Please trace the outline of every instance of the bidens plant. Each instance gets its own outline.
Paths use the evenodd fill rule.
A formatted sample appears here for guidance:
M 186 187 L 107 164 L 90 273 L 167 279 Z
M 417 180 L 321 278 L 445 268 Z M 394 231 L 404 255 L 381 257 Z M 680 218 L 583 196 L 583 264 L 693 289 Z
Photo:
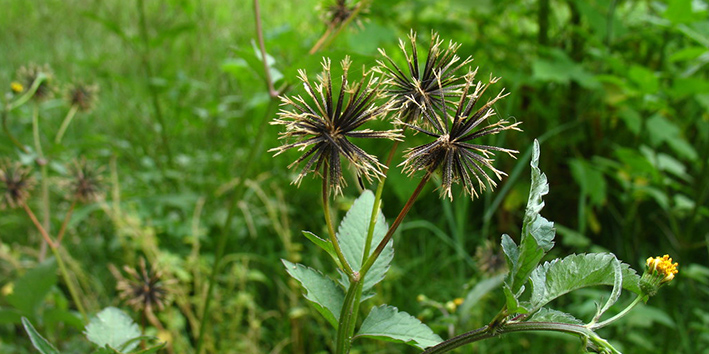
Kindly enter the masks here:
M 501 241 L 509 271 L 501 288 L 507 302 L 489 324 L 473 331 L 445 340 L 416 318 L 389 305 L 372 306 L 365 318 L 359 322 L 361 304 L 372 297 L 372 288 L 384 279 L 394 255 L 393 235 L 428 181 L 440 174 L 440 196 L 452 199 L 454 185 L 461 184 L 464 193 L 475 199 L 480 191 L 493 187 L 507 174 L 494 166 L 494 156 L 499 151 L 515 158 L 516 150 L 481 143 L 483 137 L 508 131 L 520 131 L 518 122 L 495 118 L 494 103 L 508 95 L 502 90 L 491 98 L 483 98 L 487 89 L 500 79 L 492 77 L 485 83 L 476 80 L 476 71 L 466 67 L 473 59 L 461 60 L 455 53 L 460 46 L 451 42 L 446 50 L 440 49 L 443 42 L 434 32 L 425 61 L 420 64 L 415 35 L 411 33 L 411 52 L 402 40 L 400 46 L 407 63 L 401 67 L 381 49 L 383 58 L 373 70 L 364 70 L 363 77 L 350 83 L 348 73 L 351 63 L 347 57 L 343 62 L 341 79 L 333 84 L 329 59 L 323 59 L 323 71 L 313 86 L 303 70 L 299 75 L 308 96 L 281 97 L 284 106 L 274 123 L 286 127 L 281 136 L 286 144 L 272 150 L 278 155 L 293 148 L 304 152 L 289 167 L 304 164 L 294 183 L 300 184 L 306 174 L 322 177 L 322 203 L 329 236 L 323 238 L 305 230 L 304 235 L 330 255 L 341 276 L 334 279 L 313 268 L 283 260 L 287 272 L 303 286 L 305 297 L 337 331 L 333 352 L 340 354 L 349 353 L 353 341 L 362 338 L 373 338 L 413 345 L 428 353 L 444 353 L 469 343 L 511 332 L 530 331 L 556 331 L 578 335 L 584 342 L 587 350 L 603 353 L 619 353 L 607 341 L 596 334 L 595 330 L 611 323 L 621 317 L 642 300 L 647 300 L 660 285 L 674 277 L 677 265 L 666 259 L 648 260 L 649 272 L 642 278 L 612 254 L 582 254 L 540 263 L 554 245 L 555 230 L 552 223 L 540 215 L 548 189 L 547 179 L 538 167 L 540 155 L 539 143 L 535 141 L 531 160 L 532 180 L 519 243 L 504 234 Z M 424 144 L 408 148 L 399 164 L 412 177 L 422 175 L 420 181 L 394 221 L 388 226 L 380 207 L 387 174 L 406 131 L 424 134 L 432 140 Z M 551 301 L 577 289 L 600 285 L 612 286 L 611 294 L 588 323 L 569 314 L 549 307 Z M 365 189 L 335 229 L 329 198 L 341 193 L 345 183 L 342 158 L 352 166 L 361 185 L 363 176 L 367 181 L 378 180 L 376 193 Z M 358 138 L 374 138 L 395 141 L 384 163 L 353 143 Z M 623 289 L 636 294 L 636 299 L 626 309 L 607 319 L 603 316 L 619 298 Z M 377 119 L 391 120 L 399 129 L 380 131 L 363 128 L 364 124 Z

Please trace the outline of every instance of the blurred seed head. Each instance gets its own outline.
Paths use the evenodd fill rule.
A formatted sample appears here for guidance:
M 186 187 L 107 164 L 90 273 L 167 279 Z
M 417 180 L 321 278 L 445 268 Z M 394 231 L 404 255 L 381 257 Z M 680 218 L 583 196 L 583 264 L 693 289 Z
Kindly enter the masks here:
M 361 2 L 358 3 L 350 0 L 336 0 L 334 1 L 327 1 L 321 7 L 321 16 L 324 23 L 331 28 L 336 28 L 348 20 L 354 13 L 358 5 L 359 6 L 363 6 Z M 357 19 L 357 23 L 360 27 L 362 25 L 361 21 Z M 366 12 L 366 9 L 359 11 L 359 13 Z
M 497 244 L 489 240 L 485 240 L 482 245 L 478 246 L 475 252 L 474 258 L 481 273 L 491 276 L 504 272 L 507 267 L 506 260 L 502 251 L 497 245 Z
M 31 170 L 27 167 L 22 166 L 20 163 L 13 163 L 8 160 L 0 160 L 0 209 L 10 208 L 14 208 L 25 203 L 36 183 L 31 174 Z
M 103 198 L 103 178 L 101 174 L 103 171 L 103 167 L 96 167 L 91 163 L 82 158 L 74 161 L 70 168 L 70 177 L 67 184 L 71 194 L 69 199 L 75 200 L 84 203 L 89 203 L 98 201 Z
M 450 41 L 447 47 L 443 47 L 443 41 L 437 33 L 433 32 L 425 61 L 421 67 L 416 41 L 417 35 L 412 30 L 409 35 L 410 53 L 406 43 L 403 39 L 399 39 L 399 46 L 406 60 L 406 66 L 399 66 L 381 47 L 379 51 L 385 60 L 378 60 L 378 67 L 375 69 L 389 79 L 386 92 L 394 101 L 394 109 L 398 111 L 398 119 L 406 123 L 411 123 L 419 119 L 424 111 L 435 109 L 442 110 L 449 103 L 446 99 L 455 99 L 460 96 L 461 90 L 465 85 L 464 75 L 459 74 L 462 68 L 471 63 L 473 59 L 469 57 L 462 61 L 456 53 L 461 45 Z
M 98 98 L 99 86 L 95 84 L 89 85 L 82 82 L 78 82 L 69 86 L 66 91 L 66 99 L 71 106 L 76 106 L 81 112 L 89 112 L 94 108 Z
M 307 94 L 307 100 L 300 96 L 281 97 L 284 107 L 289 105 L 290 109 L 281 109 L 277 118 L 271 124 L 285 126 L 285 131 L 280 134 L 280 139 L 295 141 L 270 150 L 278 155 L 292 148 L 306 152 L 287 167 L 291 168 L 305 161 L 304 166 L 294 183 L 299 184 L 304 176 L 311 172 L 329 174 L 329 187 L 337 194 L 346 183 L 342 174 L 341 157 L 345 158 L 356 170 L 358 177 L 364 176 L 367 180 L 382 176 L 382 165 L 375 156 L 369 154 L 351 142 L 348 138 L 371 138 L 401 140 L 400 130 L 375 131 L 368 129 L 356 130 L 366 123 L 386 115 L 391 106 L 389 100 L 380 105 L 377 101 L 382 97 L 381 82 L 371 71 L 365 71 L 361 79 L 353 83 L 348 82 L 348 73 L 351 62 L 348 56 L 340 63 L 343 69 L 339 90 L 333 88 L 329 59 L 324 59 L 322 65 L 323 71 L 318 77 L 315 86 L 311 84 L 304 70 L 299 71 L 299 79 L 302 81 Z
M 513 157 L 519 151 L 488 145 L 475 144 L 474 141 L 484 136 L 497 134 L 507 130 L 521 131 L 518 127 L 521 122 L 513 123 L 503 119 L 493 123 L 487 123 L 488 119 L 495 115 L 492 105 L 506 96 L 504 89 L 495 97 L 477 110 L 473 109 L 489 85 L 497 82 L 500 78 L 491 78 L 487 84 L 473 82 L 475 72 L 466 77 L 466 83 L 459 101 L 456 105 L 454 115 L 450 117 L 447 109 L 443 109 L 440 113 L 421 107 L 424 116 L 432 129 L 428 130 L 418 125 L 403 123 L 408 127 L 435 138 L 433 142 L 406 150 L 405 161 L 401 164 L 410 175 L 419 170 L 425 170 L 432 173 L 440 168 L 442 176 L 441 195 L 452 199 L 452 184 L 462 184 L 465 192 L 473 198 L 478 196 L 475 185 L 478 185 L 481 191 L 496 186 L 496 182 L 485 170 L 491 171 L 499 181 L 506 174 L 493 166 L 495 152 L 504 152 Z M 446 97 L 440 96 L 441 105 Z
M 31 99 L 39 102 L 48 99 L 52 97 L 54 93 L 54 89 L 53 85 L 54 75 L 50 67 L 46 64 L 42 66 L 34 64 L 28 64 L 30 65 L 20 67 L 17 73 L 18 84 L 19 83 L 24 86 L 25 90 L 29 90 L 37 79 L 44 77 Z
M 122 267 L 127 276 L 126 278 L 114 265 L 108 266 L 111 272 L 117 280 L 117 284 L 116 288 L 119 293 L 119 297 L 135 310 L 151 312 L 155 309 L 159 310 L 163 310 L 168 300 L 169 286 L 174 282 L 171 280 L 164 280 L 162 271 L 158 270 L 155 266 L 148 267 L 144 258 L 140 258 L 138 269 L 126 266 Z

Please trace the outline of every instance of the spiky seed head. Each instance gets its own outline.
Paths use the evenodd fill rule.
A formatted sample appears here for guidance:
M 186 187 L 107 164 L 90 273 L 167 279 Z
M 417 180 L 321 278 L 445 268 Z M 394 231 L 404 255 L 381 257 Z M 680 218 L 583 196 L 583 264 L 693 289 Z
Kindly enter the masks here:
M 84 158 L 79 160 L 75 160 L 70 167 L 70 177 L 68 184 L 70 191 L 70 199 L 78 201 L 82 203 L 89 203 L 98 201 L 103 198 L 103 178 L 101 174 L 103 171 L 103 167 L 96 167 Z
M 473 83 L 474 76 L 469 75 L 459 100 L 455 107 L 455 113 L 451 118 L 446 108 L 439 113 L 429 109 L 422 111 L 431 129 L 429 130 L 421 126 L 412 124 L 405 124 L 417 131 L 435 138 L 432 142 L 407 150 L 403 164 L 405 172 L 412 174 L 422 169 L 432 173 L 440 169 L 442 177 L 441 194 L 452 200 L 452 184 L 462 184 L 465 192 L 473 198 L 478 196 L 476 185 L 482 190 L 496 186 L 496 182 L 486 171 L 490 171 L 499 181 L 506 173 L 493 166 L 495 152 L 504 152 L 514 158 L 518 151 L 496 146 L 477 144 L 472 141 L 488 135 L 493 135 L 508 130 L 522 131 L 518 127 L 522 122 L 511 122 L 505 119 L 490 123 L 486 122 L 495 115 L 493 104 L 506 96 L 503 89 L 498 95 L 476 110 L 474 108 L 486 89 L 500 79 L 491 77 L 487 85 L 481 82 Z M 446 97 L 440 97 L 441 102 Z
M 169 287 L 173 282 L 172 280 L 165 280 L 163 272 L 154 266 L 148 267 L 144 258 L 141 257 L 139 261 L 139 268 L 133 268 L 126 265 L 122 268 L 128 277 L 124 277 L 116 268 L 111 265 L 110 269 L 117 281 L 116 289 L 118 290 L 119 296 L 124 301 L 136 311 L 146 311 L 150 312 L 154 309 L 163 310 L 168 301 Z
M 13 163 L 8 160 L 0 160 L 0 209 L 20 207 L 28 198 L 35 185 L 35 180 L 31 174 L 31 170 L 27 167 L 23 166 L 19 163 Z
M 409 37 L 410 47 L 403 39 L 399 39 L 399 47 L 406 60 L 406 66 L 400 66 L 380 47 L 379 52 L 385 59 L 377 61 L 378 65 L 375 69 L 389 79 L 386 92 L 394 101 L 394 108 L 398 113 L 398 119 L 405 123 L 412 123 L 422 117 L 423 112 L 436 109 L 441 110 L 453 103 L 460 95 L 465 84 L 466 72 L 460 72 L 474 60 L 470 56 L 463 60 L 456 54 L 461 45 L 451 41 L 444 48 L 444 41 L 436 32 L 432 32 L 430 44 L 424 62 L 420 63 L 417 45 L 417 34 L 411 30 Z
M 66 101 L 72 106 L 76 106 L 81 112 L 89 112 L 94 108 L 98 98 L 99 86 L 95 84 L 86 84 L 82 82 L 77 82 L 68 86 L 65 95 Z
M 299 77 L 307 94 L 305 98 L 301 96 L 281 96 L 282 106 L 277 118 L 271 124 L 285 126 L 285 131 L 281 133 L 279 138 L 287 141 L 284 145 L 270 150 L 277 155 L 294 148 L 305 153 L 287 167 L 291 168 L 304 162 L 304 166 L 294 183 L 299 184 L 304 176 L 311 172 L 329 178 L 329 187 L 337 194 L 346 183 L 342 173 L 341 157 L 345 158 L 356 171 L 358 177 L 363 177 L 370 181 L 383 175 L 382 170 L 383 166 L 374 155 L 371 155 L 350 141 L 351 138 L 369 138 L 401 140 L 400 130 L 375 131 L 370 129 L 356 130 L 366 123 L 386 115 L 391 109 L 391 101 L 379 102 L 382 97 L 381 82 L 372 72 L 365 70 L 360 80 L 349 83 L 348 72 L 351 65 L 351 60 L 347 56 L 341 63 L 342 71 L 339 88 L 333 87 L 330 59 L 325 58 L 322 63 L 323 70 L 313 85 L 304 70 L 299 70 Z

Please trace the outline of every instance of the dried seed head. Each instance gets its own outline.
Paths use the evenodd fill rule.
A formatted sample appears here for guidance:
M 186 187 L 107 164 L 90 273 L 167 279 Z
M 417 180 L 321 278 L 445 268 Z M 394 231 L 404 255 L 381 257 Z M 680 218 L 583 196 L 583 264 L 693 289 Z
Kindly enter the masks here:
M 323 21 L 329 28 L 336 28 L 350 19 L 350 18 L 355 12 L 358 6 L 364 6 L 362 2 L 358 3 L 350 0 L 334 0 L 319 7 L 322 9 L 321 16 Z M 359 26 L 363 25 L 358 18 L 356 21 Z M 358 12 L 360 13 L 366 12 L 366 8 Z
M 96 202 L 103 198 L 103 190 L 102 186 L 103 178 L 101 175 L 103 168 L 99 167 L 95 167 L 84 158 L 77 160 L 70 166 L 71 179 L 67 182 L 71 193 L 69 199 L 75 200 L 84 203 Z
M 388 80 L 388 84 L 386 92 L 394 101 L 394 109 L 398 111 L 398 119 L 405 123 L 412 123 L 422 117 L 422 112 L 434 109 L 443 110 L 447 105 L 455 102 L 447 102 L 446 99 L 456 100 L 465 84 L 464 74 L 460 76 L 461 69 L 472 62 L 471 56 L 461 61 L 456 53 L 460 45 L 451 41 L 446 48 L 443 48 L 443 41 L 437 33 L 433 32 L 425 61 L 421 67 L 416 41 L 417 35 L 413 31 L 409 34 L 410 54 L 406 42 L 400 39 L 399 46 L 407 62 L 405 67 L 399 66 L 381 47 L 379 51 L 385 60 L 378 60 L 377 71 L 382 73 Z
M 376 102 L 381 98 L 380 81 L 370 72 L 365 72 L 360 80 L 353 83 L 348 82 L 348 71 L 351 63 L 348 56 L 341 63 L 343 71 L 339 91 L 333 89 L 329 58 L 322 61 L 323 71 L 313 86 L 304 71 L 299 71 L 299 79 L 302 81 L 307 94 L 307 100 L 300 96 L 281 97 L 284 106 L 290 106 L 290 110 L 282 108 L 277 117 L 271 124 L 285 126 L 285 131 L 280 134 L 280 139 L 295 141 L 270 150 L 277 155 L 294 147 L 299 151 L 308 150 L 288 167 L 290 168 L 305 161 L 305 165 L 294 183 L 299 184 L 304 176 L 311 172 L 320 173 L 329 178 L 329 187 L 336 193 L 341 193 L 341 188 L 345 183 L 342 171 L 340 156 L 344 157 L 356 170 L 358 177 L 364 177 L 368 180 L 384 175 L 381 171 L 382 165 L 375 156 L 369 154 L 351 142 L 349 138 L 371 138 L 400 140 L 399 130 L 375 131 L 368 129 L 356 130 L 365 123 L 383 116 L 389 111 L 391 106 L 389 101 L 380 105 Z
M 29 90 L 37 80 L 41 80 L 32 98 L 36 101 L 42 101 L 52 97 L 54 92 L 53 82 L 54 76 L 50 67 L 46 64 L 42 66 L 39 66 L 35 64 L 30 64 L 27 66 L 20 67 L 17 73 L 18 82 L 27 90 Z
M 132 307 L 137 311 L 146 311 L 150 312 L 154 309 L 163 310 L 168 301 L 169 285 L 174 282 L 163 280 L 163 273 L 154 266 L 148 268 L 144 258 L 140 258 L 139 264 L 139 268 L 135 269 L 127 266 L 123 268 L 128 277 L 124 277 L 112 264 L 109 268 L 118 282 L 116 288 L 119 293 L 119 297 Z
M 89 112 L 94 108 L 98 98 L 99 86 L 95 84 L 90 85 L 80 82 L 78 82 L 69 86 L 66 91 L 66 99 L 71 106 L 76 106 L 81 112 Z
M 35 184 L 35 180 L 31 175 L 31 170 L 18 163 L 12 163 L 8 160 L 0 161 L 0 210 L 7 207 L 14 208 L 21 205 L 26 202 Z
M 405 171 L 411 174 L 419 170 L 433 172 L 440 169 L 442 176 L 441 194 L 447 196 L 452 200 L 451 184 L 462 183 L 465 191 L 473 198 L 477 197 L 476 183 L 481 191 L 486 189 L 486 185 L 491 188 L 497 185 L 494 180 L 484 169 L 491 171 L 499 181 L 506 174 L 493 166 L 495 152 L 504 152 L 513 157 L 518 151 L 495 146 L 475 144 L 471 141 L 487 135 L 494 135 L 506 130 L 514 130 L 521 131 L 518 126 L 521 122 L 513 123 L 503 119 L 494 123 L 483 125 L 488 119 L 495 115 L 492 105 L 506 96 L 504 89 L 494 98 L 475 111 L 474 107 L 488 86 L 497 82 L 500 78 L 491 78 L 488 84 L 473 81 L 474 75 L 469 75 L 456 108 L 454 116 L 450 117 L 447 109 L 441 110 L 442 116 L 430 109 L 422 109 L 423 114 L 431 127 L 430 131 L 418 125 L 404 124 L 417 131 L 433 137 L 435 141 L 407 150 L 404 163 Z M 445 101 L 445 97 L 441 96 L 440 101 Z

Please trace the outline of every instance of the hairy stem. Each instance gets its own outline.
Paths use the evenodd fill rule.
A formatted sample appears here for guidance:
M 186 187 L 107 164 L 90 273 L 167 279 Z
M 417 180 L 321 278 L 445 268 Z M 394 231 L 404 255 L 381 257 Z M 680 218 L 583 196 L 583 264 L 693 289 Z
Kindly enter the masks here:
M 346 294 L 340 316 L 337 333 L 336 342 L 336 354 L 345 354 L 349 353 L 351 345 L 351 339 L 353 335 L 359 307 L 359 302 L 360 296 L 357 296 L 357 293 L 361 295 L 363 280 L 359 278 L 350 281 L 350 285 Z

